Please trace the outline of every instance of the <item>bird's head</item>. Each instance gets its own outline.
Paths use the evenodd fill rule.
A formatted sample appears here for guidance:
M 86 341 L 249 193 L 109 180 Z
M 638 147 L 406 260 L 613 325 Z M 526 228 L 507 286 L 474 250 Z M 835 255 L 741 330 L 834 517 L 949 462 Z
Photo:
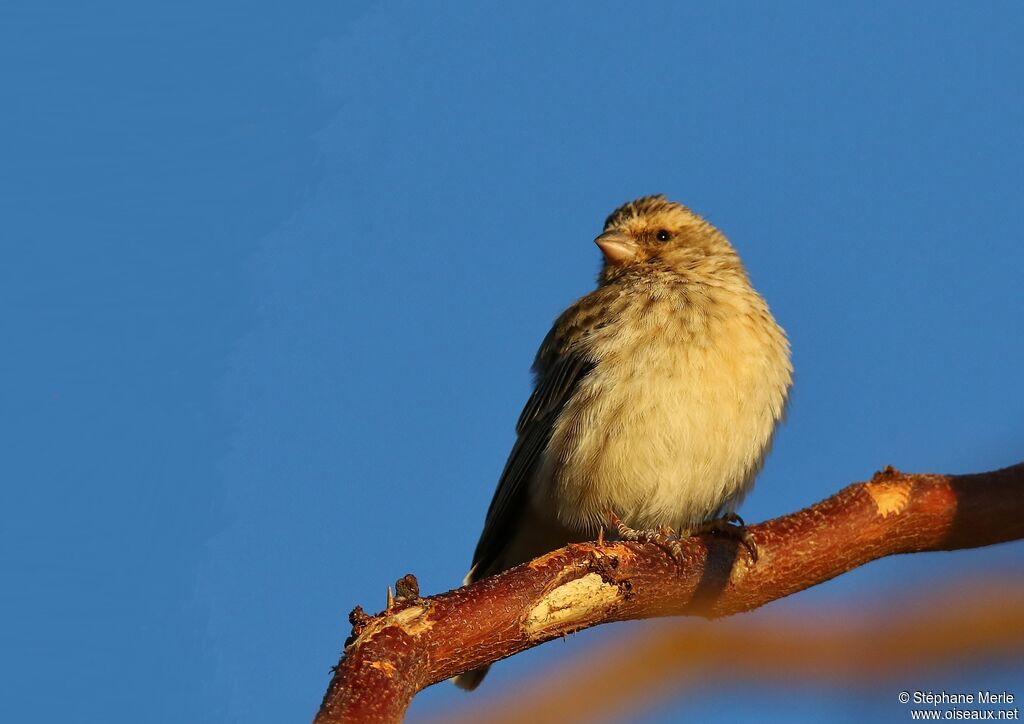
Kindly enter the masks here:
M 699 273 L 704 268 L 736 267 L 742 270 L 737 256 L 725 236 L 705 220 L 681 204 L 668 200 L 662 195 L 643 197 L 622 205 L 607 218 L 603 232 L 594 240 L 604 255 L 604 264 L 600 279 L 607 281 L 629 271 L 643 271 L 647 269 L 662 269 L 687 274 Z

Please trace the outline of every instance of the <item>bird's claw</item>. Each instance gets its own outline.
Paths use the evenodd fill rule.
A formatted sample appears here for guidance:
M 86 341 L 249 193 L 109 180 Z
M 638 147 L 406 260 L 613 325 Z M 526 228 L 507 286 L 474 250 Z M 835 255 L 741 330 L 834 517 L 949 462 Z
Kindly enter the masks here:
M 626 525 L 615 513 L 608 511 L 606 517 L 620 540 L 655 544 L 664 550 L 678 563 L 682 563 L 684 559 L 681 543 L 682 536 L 666 525 L 655 530 L 637 530 Z
M 753 563 L 758 561 L 758 548 L 753 536 L 740 516 L 734 513 L 727 513 L 719 517 L 706 522 L 693 531 L 694 535 L 709 533 L 736 540 L 746 548 L 750 555 Z
M 620 540 L 656 544 L 668 553 L 678 563 L 683 563 L 683 555 L 681 541 L 688 537 L 709 533 L 736 540 L 746 548 L 755 564 L 758 559 L 758 550 L 756 542 L 740 516 L 734 513 L 727 513 L 718 518 L 713 519 L 692 530 L 676 531 L 664 525 L 656 530 L 637 530 L 626 525 L 614 512 L 608 511 L 606 517 L 610 525 L 616 532 Z

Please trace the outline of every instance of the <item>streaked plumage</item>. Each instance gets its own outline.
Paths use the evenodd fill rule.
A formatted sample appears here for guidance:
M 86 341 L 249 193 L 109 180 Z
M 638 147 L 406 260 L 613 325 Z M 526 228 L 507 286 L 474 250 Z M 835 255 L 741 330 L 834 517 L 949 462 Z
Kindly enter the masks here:
M 467 582 L 489 576 L 573 541 L 593 540 L 611 510 L 630 527 L 650 530 L 668 526 L 685 531 L 734 509 L 753 484 L 783 412 L 791 378 L 788 342 L 759 294 L 752 287 L 737 255 L 721 232 L 681 205 L 653 195 L 625 204 L 609 216 L 598 242 L 606 258 L 595 289 L 561 314 L 542 344 L 534 362 L 535 388 L 517 423 L 518 436 L 489 509 Z M 486 668 L 456 677 L 460 687 L 475 688 Z

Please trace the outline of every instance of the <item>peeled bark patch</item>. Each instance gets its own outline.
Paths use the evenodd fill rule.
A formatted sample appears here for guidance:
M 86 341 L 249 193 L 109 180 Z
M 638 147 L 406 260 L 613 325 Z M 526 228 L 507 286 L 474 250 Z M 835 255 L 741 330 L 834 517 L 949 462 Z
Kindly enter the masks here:
M 864 486 L 871 497 L 876 506 L 878 514 L 883 518 L 902 512 L 909 502 L 911 486 L 905 483 L 870 482 Z
M 569 630 L 589 619 L 595 611 L 607 609 L 619 601 L 620 595 L 618 586 L 605 582 L 598 573 L 589 573 L 584 576 L 565 583 L 548 592 L 528 613 L 524 625 L 526 631 L 531 637 L 557 629 Z

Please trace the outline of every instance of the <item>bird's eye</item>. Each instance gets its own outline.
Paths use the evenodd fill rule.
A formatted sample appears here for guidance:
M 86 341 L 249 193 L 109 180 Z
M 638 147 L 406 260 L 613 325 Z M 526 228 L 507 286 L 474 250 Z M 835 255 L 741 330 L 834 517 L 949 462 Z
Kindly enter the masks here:
M 656 237 L 658 241 L 662 242 L 666 242 L 671 238 L 671 234 L 666 230 L 662 229 L 657 232 Z

